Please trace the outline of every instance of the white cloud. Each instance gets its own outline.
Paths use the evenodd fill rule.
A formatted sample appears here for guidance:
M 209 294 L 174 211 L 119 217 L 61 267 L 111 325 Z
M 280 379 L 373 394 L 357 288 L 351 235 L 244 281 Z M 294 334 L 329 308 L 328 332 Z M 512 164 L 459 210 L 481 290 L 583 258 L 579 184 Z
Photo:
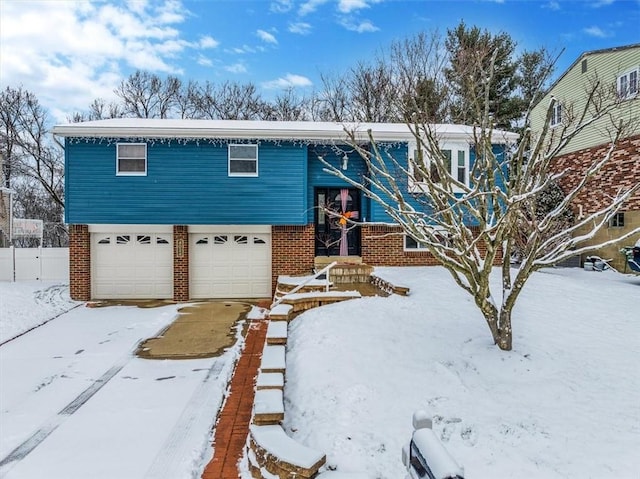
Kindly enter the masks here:
M 202 55 L 198 55 L 197 60 L 196 60 L 199 65 L 206 67 L 211 67 L 214 65 L 213 64 L 212 60 Z
M 270 33 L 260 29 L 258 30 L 257 30 L 256 34 L 260 39 L 266 43 L 275 44 L 279 43 L 278 42 L 274 35 Z
M 340 23 L 345 29 L 359 33 L 365 33 L 374 32 L 380 30 L 373 23 L 368 20 L 359 21 L 355 21 L 351 19 L 345 17 L 340 20 Z
M 599 8 L 605 6 L 607 6 L 613 4 L 615 0 L 595 0 L 591 5 L 591 7 L 595 8 Z
M 285 89 L 295 87 L 307 87 L 312 85 L 311 80 L 304 76 L 287 73 L 285 76 L 271 81 L 265 82 L 262 85 L 263 88 L 268 89 Z
M 234 63 L 236 64 L 229 65 L 224 67 L 225 70 L 231 73 L 238 74 L 247 72 L 247 69 L 245 65 L 241 63 Z
M 370 8 L 371 4 L 379 3 L 381 0 L 339 0 L 338 5 L 338 10 L 343 13 L 348 13 L 366 8 Z
M 310 24 L 309 23 L 301 22 L 297 22 L 295 23 L 291 23 L 288 28 L 289 32 L 297 34 L 305 35 L 310 33 L 312 28 Z
M 543 8 L 547 8 L 554 11 L 557 11 L 561 9 L 561 7 L 558 1 L 554 0 L 550 0 L 546 5 L 543 5 Z
M 592 26 L 587 28 L 583 29 L 584 33 L 588 34 L 587 35 L 599 38 L 605 38 L 610 36 L 610 34 L 599 27 L 595 26 Z
M 285 13 L 289 11 L 293 8 L 293 0 L 273 0 L 270 5 L 270 10 L 277 13 Z
M 200 48 L 204 49 L 215 48 L 219 46 L 219 42 L 212 37 L 210 36 L 204 36 L 200 38 L 199 43 Z
M 190 14 L 179 0 L 133 0 L 104 2 L 95 0 L 72 1 L 1 1 L 0 5 L 0 86 L 22 86 L 36 95 L 44 106 L 48 107 L 58 115 L 86 109 L 93 99 L 100 97 L 110 100 L 114 98 L 113 90 L 130 69 L 143 69 L 155 72 L 177 74 L 182 72 L 176 61 L 187 51 L 216 47 L 219 43 L 208 35 L 195 42 L 184 40 L 178 28 Z
M 303 2 L 298 10 L 298 14 L 301 16 L 307 15 L 316 11 L 318 7 L 328 2 L 328 0 L 308 0 Z

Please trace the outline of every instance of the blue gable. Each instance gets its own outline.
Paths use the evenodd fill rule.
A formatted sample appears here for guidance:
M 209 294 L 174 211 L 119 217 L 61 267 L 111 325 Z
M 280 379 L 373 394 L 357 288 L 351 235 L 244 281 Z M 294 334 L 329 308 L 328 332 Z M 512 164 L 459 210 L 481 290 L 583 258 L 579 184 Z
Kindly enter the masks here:
M 116 176 L 116 141 L 66 139 L 66 222 L 73 224 L 105 223 L 122 224 L 306 224 L 307 216 L 306 176 L 307 172 L 307 146 L 300 143 L 260 141 L 258 151 L 258 177 L 229 177 L 227 144 L 222 142 L 149 140 L 147 144 L 147 174 L 143 176 Z

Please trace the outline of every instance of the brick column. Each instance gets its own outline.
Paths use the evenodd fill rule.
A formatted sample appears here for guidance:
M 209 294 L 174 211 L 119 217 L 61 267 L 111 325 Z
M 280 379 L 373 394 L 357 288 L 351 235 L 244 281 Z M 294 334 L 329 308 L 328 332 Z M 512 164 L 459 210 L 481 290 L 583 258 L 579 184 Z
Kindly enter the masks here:
M 272 226 L 272 289 L 274 292 L 278 275 L 297 275 L 310 274 L 314 268 L 315 246 L 315 228 L 313 224 L 297 226 Z
M 173 297 L 174 301 L 187 301 L 189 298 L 189 248 L 188 227 L 185 225 L 173 225 Z
M 91 298 L 91 272 L 90 249 L 90 235 L 88 229 L 88 225 L 69 225 L 69 238 L 70 296 L 73 300 L 80 301 L 89 301 Z

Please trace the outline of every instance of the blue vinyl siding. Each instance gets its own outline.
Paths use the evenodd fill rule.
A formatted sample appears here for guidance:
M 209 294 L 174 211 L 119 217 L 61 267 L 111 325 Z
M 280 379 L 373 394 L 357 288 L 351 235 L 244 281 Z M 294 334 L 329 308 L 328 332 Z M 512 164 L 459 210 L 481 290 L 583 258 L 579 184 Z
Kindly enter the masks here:
M 228 177 L 227 145 L 204 142 L 148 142 L 147 176 L 115 176 L 116 144 L 75 142 L 66 140 L 66 222 L 74 224 L 101 223 L 126 224 L 305 224 L 307 205 L 306 187 L 307 161 L 307 147 L 300 144 L 260 142 L 258 153 L 258 177 Z
M 392 158 L 404 167 L 406 168 L 408 164 L 408 144 L 384 148 L 381 148 L 381 152 L 383 151 L 390 158 L 387 160 L 388 168 L 393 168 L 393 162 Z M 381 205 L 375 201 L 371 201 L 370 222 L 387 223 L 394 222 L 388 214 L 386 213 Z M 399 173 L 396 177 L 396 180 L 400 186 L 405 198 L 413 207 L 418 208 L 419 204 L 414 199 L 408 192 L 408 178 L 405 178 L 403 174 Z

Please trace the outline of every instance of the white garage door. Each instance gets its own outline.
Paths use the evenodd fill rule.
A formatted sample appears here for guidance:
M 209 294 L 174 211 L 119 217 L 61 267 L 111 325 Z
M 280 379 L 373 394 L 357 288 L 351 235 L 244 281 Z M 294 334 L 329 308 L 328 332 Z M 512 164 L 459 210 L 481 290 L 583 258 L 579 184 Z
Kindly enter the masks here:
M 128 233 L 91 233 L 92 297 L 96 299 L 164 299 L 173 298 L 173 264 L 172 233 L 153 234 L 126 232 Z
M 271 233 L 231 232 L 201 233 L 193 233 L 189 235 L 190 239 L 189 257 L 190 261 L 190 298 L 258 298 L 271 296 Z

